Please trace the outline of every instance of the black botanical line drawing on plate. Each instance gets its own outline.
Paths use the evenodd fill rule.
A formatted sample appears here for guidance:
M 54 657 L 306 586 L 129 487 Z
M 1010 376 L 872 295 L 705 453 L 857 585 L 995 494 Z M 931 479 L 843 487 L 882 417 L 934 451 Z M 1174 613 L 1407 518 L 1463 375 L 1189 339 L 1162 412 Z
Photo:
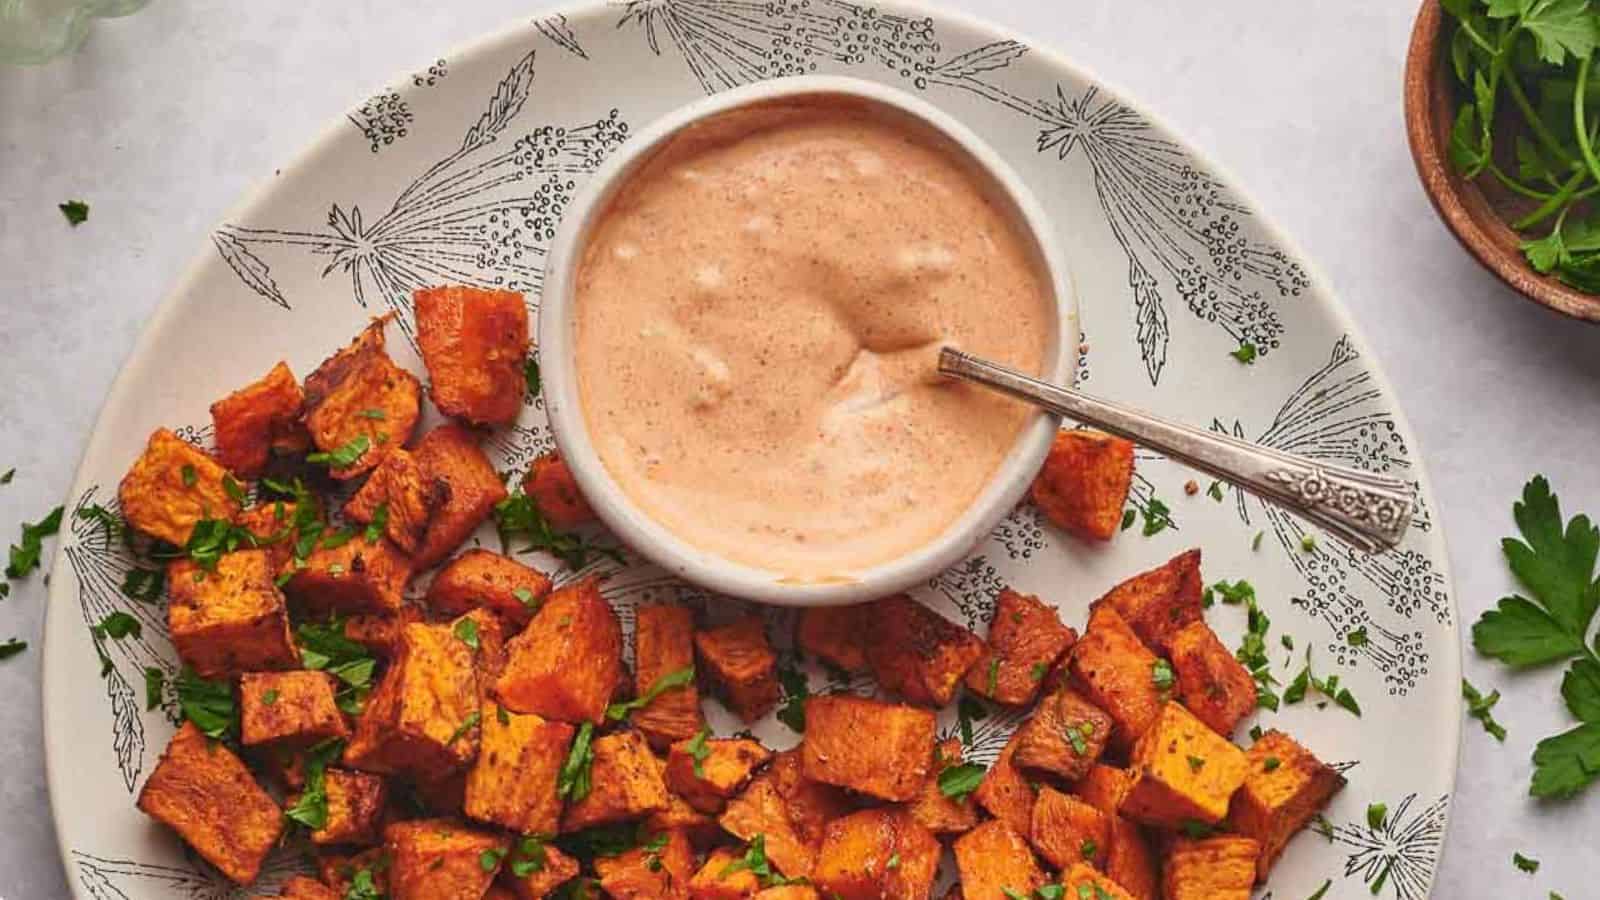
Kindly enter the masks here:
M 1422 612 L 1444 625 L 1451 621 L 1450 603 L 1444 576 L 1424 552 L 1403 548 L 1379 554 L 1365 554 L 1332 536 L 1308 532 L 1300 519 L 1243 492 L 1235 491 L 1235 507 L 1247 526 L 1264 519 L 1263 532 L 1278 552 L 1284 553 L 1305 583 L 1304 593 L 1290 601 L 1327 625 L 1332 633 L 1326 646 L 1338 663 L 1351 666 L 1367 660 L 1381 671 L 1391 694 L 1405 695 L 1429 672 L 1422 630 L 1405 628 L 1404 624 Z M 1340 466 L 1404 477 L 1412 468 L 1407 445 L 1377 384 L 1347 336 L 1334 343 L 1328 362 L 1309 376 L 1284 400 L 1271 425 L 1253 438 L 1260 444 Z M 1377 620 L 1363 596 L 1375 591 L 1398 621 Z M 1212 429 L 1250 440 L 1242 422 L 1213 421 Z M 1412 526 L 1422 531 L 1432 527 L 1427 509 L 1418 507 Z
M 346 116 L 347 120 L 358 129 L 369 142 L 371 152 L 376 153 L 408 135 L 410 126 L 415 117 L 408 103 L 398 91 L 390 90 L 374 96 Z
M 963 741 L 962 762 L 991 766 L 999 756 L 1012 735 L 1030 715 L 1028 711 L 1007 708 L 994 704 L 980 702 L 983 712 L 982 717 L 969 721 L 972 741 Z M 947 709 L 941 712 L 937 741 L 963 738 L 959 714 Z
M 447 60 L 439 58 L 423 72 L 413 73 L 411 78 L 412 86 L 416 88 L 433 87 L 440 81 L 447 77 L 449 73 Z
M 1352 850 L 1345 861 L 1344 872 L 1346 877 L 1357 875 L 1364 881 L 1373 896 L 1381 896 L 1390 888 L 1399 900 L 1419 900 L 1425 896 L 1442 846 L 1449 795 L 1445 795 L 1413 813 L 1411 808 L 1419 796 L 1413 792 L 1388 812 L 1378 828 L 1366 822 L 1333 826 L 1330 839 Z
M 71 851 L 80 883 L 94 900 L 129 900 L 125 887 L 132 891 L 136 885 L 168 891 L 170 896 L 181 897 L 185 900 L 242 900 L 262 896 L 261 891 L 274 891 L 291 876 L 308 873 L 303 852 L 287 847 L 278 848 L 264 862 L 259 880 L 249 887 L 236 885 L 185 847 L 181 857 L 185 865 L 161 865 L 99 856 L 78 850 Z
M 979 553 L 933 577 L 927 586 L 957 611 L 968 629 L 976 631 L 986 628 L 992 617 L 998 595 L 1007 586 L 998 570 L 983 553 Z
M 565 14 L 556 14 L 533 21 L 534 26 L 539 33 L 554 44 L 577 57 L 587 60 L 588 55 L 581 45 Z

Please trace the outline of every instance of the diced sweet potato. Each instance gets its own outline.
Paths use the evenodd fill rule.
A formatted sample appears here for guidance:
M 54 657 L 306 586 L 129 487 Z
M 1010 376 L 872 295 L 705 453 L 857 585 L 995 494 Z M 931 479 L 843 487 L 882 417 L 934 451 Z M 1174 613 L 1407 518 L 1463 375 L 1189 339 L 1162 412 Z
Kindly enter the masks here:
M 145 449 L 120 482 L 119 501 L 127 523 L 141 532 L 180 547 L 186 546 L 197 522 L 204 519 L 233 520 L 240 511 L 240 504 L 224 487 L 224 477 L 232 478 L 215 459 L 166 428 L 159 428 L 151 435 Z
M 1146 824 L 1176 829 L 1191 821 L 1213 826 L 1227 814 L 1230 798 L 1245 780 L 1249 766 L 1244 752 L 1213 731 L 1176 702 L 1165 703 L 1155 724 L 1135 745 L 1130 763 L 1134 779 L 1119 809 L 1122 814 Z
M 1180 629 L 1203 618 L 1202 601 L 1201 550 L 1191 549 L 1173 558 L 1161 566 L 1123 581 L 1092 604 L 1092 609 L 1109 607 L 1117 611 L 1145 643 L 1164 654 L 1171 654 L 1170 640 Z
M 412 571 L 410 561 L 401 550 L 384 537 L 369 545 L 360 535 L 333 547 L 320 543 L 299 567 L 291 562 L 288 567 L 290 576 L 284 585 L 284 591 L 297 606 L 315 614 L 394 613 L 405 605 L 403 593 Z
M 938 783 L 938 776 L 945 768 L 962 764 L 962 743 L 953 738 L 938 743 L 934 750 L 933 763 L 917 797 L 904 806 L 912 818 L 936 835 L 958 834 L 970 830 L 978 823 L 978 814 L 971 795 L 964 796 L 959 800 L 946 796 Z
M 593 761 L 588 795 L 580 799 L 570 799 L 561 822 L 561 831 L 574 831 L 599 825 L 642 818 L 667 806 L 667 792 L 660 765 L 650 751 L 647 742 L 637 732 L 629 730 L 607 735 L 593 739 Z
M 884 688 L 900 695 L 910 702 L 931 706 L 944 706 L 951 702 L 962 679 L 985 653 L 984 643 L 968 630 L 951 622 L 904 593 L 875 602 L 863 614 L 872 625 L 865 651 L 870 667 Z
M 745 857 L 742 851 L 727 847 L 721 847 L 713 850 L 691 880 L 688 893 L 693 900 L 749 900 L 760 890 L 760 881 L 749 868 L 731 868 Z
M 412 453 L 397 447 L 387 453 L 359 489 L 342 508 L 347 519 L 366 525 L 381 517 L 383 521 L 383 533 L 407 554 L 416 554 L 425 539 L 432 516 L 450 497 L 449 485 L 441 479 L 427 476 Z
M 513 423 L 521 409 L 525 384 L 523 365 L 529 350 L 528 316 L 523 297 L 519 292 L 462 286 L 428 287 L 415 292 L 413 300 L 417 342 L 430 378 L 429 392 L 436 406 L 447 415 L 478 425 L 497 425 Z
M 1018 745 L 1018 734 L 1014 732 L 995 761 L 990 767 L 973 796 L 977 803 L 995 817 L 1005 821 L 1020 833 L 1025 833 L 1031 826 L 1032 809 L 1036 799 L 1032 786 L 1015 763 L 1014 758 Z
M 322 363 L 304 382 L 305 423 L 315 447 L 322 453 L 350 452 L 350 448 L 362 450 L 348 467 L 329 463 L 329 472 L 335 479 L 350 479 L 373 469 L 388 452 L 408 442 L 420 416 L 421 385 L 415 376 L 394 364 L 386 352 L 384 330 L 387 318 L 374 319 L 350 344 Z
M 1133 777 L 1127 770 L 1096 762 L 1073 786 L 1073 792 L 1092 806 L 1109 815 L 1117 811 L 1127 791 L 1131 786 Z
M 1226 835 L 1197 840 L 1178 839 L 1168 849 L 1163 868 L 1163 897 L 1167 900 L 1249 900 L 1256 877 L 1259 844 L 1251 838 Z
M 406 624 L 388 669 L 369 699 L 343 756 L 347 766 L 382 773 L 399 773 L 439 778 L 453 773 L 471 763 L 479 750 L 481 712 L 476 681 L 475 652 L 449 624 Z
M 866 641 L 869 621 L 865 613 L 871 606 L 810 606 L 803 609 L 797 631 L 797 642 L 802 651 L 846 673 L 854 674 L 867 671 Z
M 503 672 L 508 659 L 504 630 L 499 619 L 485 609 L 474 609 L 450 622 L 454 633 L 470 645 L 475 637 L 477 644 L 474 655 L 475 680 L 480 704 L 491 703 L 492 687 Z
M 549 452 L 534 459 L 522 482 L 524 493 L 534 499 L 546 519 L 557 529 L 567 530 L 596 520 L 597 516 L 581 492 L 569 467 L 557 453 Z
M 790 885 L 778 885 L 764 889 L 755 894 L 754 900 L 821 900 L 821 896 L 815 888 L 809 885 L 801 884 L 794 884 Z
M 570 749 L 575 729 L 570 723 L 547 721 L 534 714 L 512 714 L 492 702 L 485 703 L 481 717 L 482 745 L 466 783 L 464 808 L 469 817 L 523 834 L 554 834 L 559 828 L 563 802 L 557 794 L 558 775 Z
M 377 844 L 381 839 L 381 822 L 387 801 L 387 788 L 384 779 L 375 775 L 330 767 L 324 773 L 324 789 L 327 801 L 327 817 L 325 826 L 310 833 L 312 842 L 319 845 L 357 844 L 362 845 Z
M 1131 484 L 1134 466 L 1134 445 L 1125 439 L 1089 430 L 1071 430 L 1058 433 L 1042 468 L 1032 485 L 1031 495 L 1038 508 L 1056 525 L 1086 539 L 1108 541 L 1117 533 Z
M 1248 774 L 1241 789 L 1233 795 L 1229 816 L 1230 828 L 1259 842 L 1258 880 L 1264 881 L 1289 840 L 1327 806 L 1332 798 L 1345 785 L 1345 778 L 1336 770 L 1320 761 L 1308 750 L 1280 731 L 1272 730 L 1262 735 L 1247 752 Z
M 335 893 L 333 889 L 316 880 L 303 876 L 295 876 L 284 882 L 275 896 L 283 900 L 341 900 L 340 895 Z M 263 897 L 269 895 L 257 895 Z
M 254 881 L 268 852 L 276 845 L 283 831 L 283 814 L 271 797 L 257 784 L 242 761 L 226 747 L 207 739 L 193 723 L 185 723 L 174 735 L 140 793 L 137 804 L 141 811 L 174 830 L 184 841 L 231 880 L 242 885 Z
M 412 452 L 427 479 L 442 481 L 448 488 L 445 501 L 433 514 L 424 540 L 414 556 L 416 567 L 426 569 L 445 559 L 473 533 L 490 515 L 495 505 L 509 496 L 504 484 L 472 431 L 453 425 L 444 425 L 427 432 Z
M 1125 749 L 1147 731 L 1158 715 L 1165 699 L 1155 677 L 1157 659 L 1113 608 L 1104 607 L 1092 613 L 1086 632 L 1073 649 L 1071 667 L 1075 680 L 1088 700 L 1111 716 L 1114 723 L 1112 745 Z
M 837 787 L 808 778 L 804 773 L 803 753 L 801 748 L 797 747 L 776 754 L 763 776 L 770 779 L 785 807 L 797 834 L 804 840 L 814 845 L 820 844 L 827 823 L 854 808 L 845 792 Z
M 577 860 L 553 845 L 539 843 L 532 853 L 522 853 L 519 840 L 502 868 L 498 883 L 509 889 L 516 900 L 540 900 L 553 895 L 557 888 L 579 875 L 580 865 Z M 518 875 L 518 862 L 524 863 L 519 869 L 526 874 Z
M 327 852 L 319 848 L 316 858 L 318 873 L 323 883 L 331 887 L 342 900 L 355 882 L 361 884 L 363 889 L 368 885 L 380 896 L 387 896 L 389 861 L 385 848 L 378 846 L 350 855 Z
M 680 832 L 673 831 L 646 841 L 643 845 L 613 857 L 599 857 L 594 861 L 602 889 L 608 896 L 620 900 L 688 900 L 689 885 L 694 873 L 694 853 L 687 838 Z M 665 845 L 655 846 L 664 835 Z
M 304 449 L 306 437 L 300 419 L 304 397 L 298 382 L 287 365 L 280 361 L 262 378 L 213 403 L 210 408 L 218 461 L 240 479 L 253 479 L 262 476 L 275 446 Z
M 675 830 L 682 831 L 698 851 L 723 843 L 727 835 L 713 817 L 694 808 L 668 785 L 666 806 L 646 816 L 643 827 L 652 833 L 658 833 Z M 665 784 L 667 761 L 659 757 L 653 757 Z
M 750 841 L 763 835 L 766 857 L 780 873 L 791 878 L 808 877 L 815 866 L 819 842 L 803 837 L 797 830 L 783 799 L 771 777 L 757 777 L 744 792 L 730 800 L 717 822 L 729 833 L 742 840 Z
M 776 671 L 776 656 L 768 641 L 761 618 L 753 613 L 725 626 L 695 632 L 694 642 L 703 671 L 719 688 L 730 709 L 747 722 L 753 722 L 766 714 L 778 703 L 781 693 Z
M 675 742 L 669 751 L 665 771 L 666 785 L 698 810 L 710 814 L 719 813 L 727 799 L 739 792 L 758 769 L 770 761 L 773 753 L 757 741 L 743 738 L 711 738 L 697 743 L 694 739 Z
M 179 560 L 168 565 L 168 624 L 170 637 L 182 661 L 202 677 L 214 679 L 228 677 L 244 672 L 289 669 L 299 666 L 300 658 L 289 629 L 289 618 L 284 598 L 275 584 L 268 553 L 260 550 L 241 550 L 221 556 L 214 571 L 206 572 L 190 560 Z
M 305 747 L 326 739 L 349 737 L 349 728 L 335 701 L 337 686 L 332 675 L 318 671 L 298 671 L 245 673 L 239 678 L 240 741 L 246 747 L 271 743 L 283 747 Z
M 802 747 L 803 772 L 807 778 L 847 788 L 889 801 L 908 801 L 917 797 L 929 775 L 937 721 L 932 712 L 915 707 L 893 704 L 847 695 L 812 696 L 805 701 L 807 731 Z
M 371 654 L 382 659 L 388 659 L 393 656 L 404 627 L 408 624 L 422 620 L 421 612 L 415 606 L 407 605 L 392 613 L 374 613 L 353 615 L 344 620 L 344 635 L 362 646 Z
M 1018 896 L 1029 897 L 1046 879 L 1039 867 L 1025 838 L 1003 821 L 997 819 L 985 822 L 954 841 L 953 849 L 964 898 L 971 900 L 1005 900 Z
M 1085 863 L 1076 863 L 1063 874 L 1062 883 L 1067 898 L 1091 897 L 1095 900 L 1135 900 L 1135 898 L 1118 883 L 1107 875 L 1099 872 Z
M 936 875 L 941 848 L 936 838 L 901 809 L 876 808 L 859 811 L 828 823 L 811 881 L 822 893 L 846 900 L 923 900 L 930 895 Z
M 1066 869 L 1079 861 L 1103 868 L 1110 846 L 1109 816 L 1082 799 L 1045 786 L 1041 789 L 1033 809 L 1029 840 L 1036 851 L 1055 869 Z
M 1062 623 L 1056 610 L 1034 596 L 1021 594 L 1007 588 L 1000 591 L 990 626 L 985 653 L 966 674 L 966 686 L 970 690 L 994 701 L 1010 705 L 1024 705 L 1033 701 L 1049 671 L 1077 640 L 1076 632 Z
M 501 554 L 482 549 L 469 549 L 452 560 L 435 576 L 426 596 L 426 602 L 436 614 L 459 615 L 480 607 L 491 611 L 514 630 L 519 631 L 529 622 L 550 591 L 551 580 L 540 571 Z
M 466 782 L 470 774 L 469 769 L 458 769 L 441 774 L 411 775 L 411 800 L 415 801 L 416 811 L 434 817 L 463 818 L 464 814 Z
M 1019 767 L 1051 773 L 1071 781 L 1082 778 L 1103 752 L 1110 735 L 1113 721 L 1107 714 L 1070 689 L 1064 689 L 1048 696 L 1038 705 L 1033 716 L 1017 730 L 1014 761 Z
M 1240 722 L 1257 708 L 1257 689 L 1253 676 L 1227 648 L 1204 621 L 1196 621 L 1185 626 L 1171 637 L 1170 650 L 1172 665 L 1175 670 L 1179 697 L 1188 709 L 1215 731 L 1224 736 L 1231 736 Z
M 1109 846 L 1104 869 L 1107 875 L 1136 900 L 1161 900 L 1160 873 L 1158 859 L 1142 829 L 1132 821 L 1120 815 L 1112 815 L 1108 818 Z
M 259 548 L 268 554 L 272 572 L 280 572 L 284 563 L 290 559 L 294 549 L 293 528 L 297 505 L 294 501 L 268 500 L 241 511 L 235 520 L 235 525 L 253 535 L 257 540 Z
M 469 827 L 448 819 L 398 821 L 385 827 L 385 846 L 390 861 L 388 897 L 392 900 L 478 900 L 488 891 L 508 846 L 507 840 L 499 835 Z M 486 850 L 495 861 L 495 865 L 484 866 Z
M 635 615 L 635 695 L 644 696 L 661 678 L 693 667 L 695 659 L 693 612 L 686 607 L 670 604 L 647 604 L 637 607 Z M 693 737 L 704 724 L 697 685 L 692 681 L 687 685 L 668 689 L 642 708 L 632 712 L 631 721 L 656 748 L 664 748 L 679 740 Z
M 524 631 L 508 643 L 509 663 L 495 686 L 495 694 L 508 709 L 575 723 L 587 721 L 600 724 L 621 675 L 621 628 L 614 612 L 600 592 L 597 579 L 587 578 L 566 586 L 551 594 Z

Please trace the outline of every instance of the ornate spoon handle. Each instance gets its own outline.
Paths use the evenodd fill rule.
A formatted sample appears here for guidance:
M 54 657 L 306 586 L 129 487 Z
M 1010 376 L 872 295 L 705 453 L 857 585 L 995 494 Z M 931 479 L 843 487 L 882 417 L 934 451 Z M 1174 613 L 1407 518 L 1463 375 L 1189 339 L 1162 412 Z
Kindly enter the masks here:
M 1366 552 L 1378 552 L 1397 546 L 1409 525 L 1417 492 L 1405 481 L 1336 466 L 1163 419 L 1038 380 L 1004 367 L 947 347 L 941 350 L 939 371 L 943 374 L 970 380 L 1133 441 L 1253 493 L 1312 522 Z

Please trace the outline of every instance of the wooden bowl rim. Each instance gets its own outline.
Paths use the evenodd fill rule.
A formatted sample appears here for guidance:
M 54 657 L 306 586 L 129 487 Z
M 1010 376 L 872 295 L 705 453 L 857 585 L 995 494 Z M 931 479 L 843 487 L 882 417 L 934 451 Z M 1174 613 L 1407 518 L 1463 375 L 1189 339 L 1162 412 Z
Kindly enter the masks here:
M 1437 213 L 1461 245 L 1486 268 L 1527 299 L 1568 316 L 1590 322 L 1600 322 L 1600 297 L 1575 290 L 1553 277 L 1535 272 L 1519 251 L 1508 250 L 1504 243 L 1516 239 L 1507 224 L 1491 213 L 1484 214 L 1493 221 L 1488 227 L 1469 211 L 1463 197 L 1469 193 L 1480 211 L 1488 208 L 1479 188 L 1458 176 L 1448 159 L 1448 130 L 1441 132 L 1436 109 L 1439 66 L 1446 65 L 1440 47 L 1444 16 L 1438 0 L 1423 0 L 1411 37 L 1405 69 L 1404 110 L 1409 148 L 1425 191 Z M 1501 231 L 1498 241 L 1490 229 Z

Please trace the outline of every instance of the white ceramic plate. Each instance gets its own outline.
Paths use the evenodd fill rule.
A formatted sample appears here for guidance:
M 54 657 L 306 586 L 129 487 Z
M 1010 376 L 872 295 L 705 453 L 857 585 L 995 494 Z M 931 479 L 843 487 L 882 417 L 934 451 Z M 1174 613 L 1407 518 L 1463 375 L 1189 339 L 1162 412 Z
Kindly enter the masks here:
M 1313 268 L 1253 211 L 1237 189 L 1151 117 L 1048 51 L 956 15 L 834 0 L 640 0 L 622 5 L 595 4 L 521 24 L 438 60 L 360 104 L 227 219 L 160 309 L 112 391 L 83 458 L 54 571 L 45 663 L 46 738 L 52 802 L 69 880 L 80 899 L 244 897 L 134 809 L 133 799 L 172 731 L 167 709 L 145 710 L 144 669 L 176 670 L 162 609 L 125 598 L 118 588 L 132 560 L 94 524 L 72 513 L 97 502 L 114 508 L 116 484 L 152 429 L 165 423 L 206 444 L 209 403 L 285 358 L 302 377 L 378 312 L 400 316 L 391 348 L 400 364 L 422 371 L 409 343 L 411 289 L 427 283 L 464 282 L 521 289 L 537 304 L 543 258 L 562 210 L 585 176 L 637 126 L 705 93 L 777 75 L 822 71 L 873 79 L 914 91 L 985 136 L 1028 182 L 1052 216 L 1076 279 L 1088 352 L 1079 378 L 1091 392 L 1319 458 L 1425 482 L 1418 447 L 1362 339 Z M 1264 727 L 1281 727 L 1345 771 L 1350 784 L 1329 810 L 1327 833 L 1294 840 L 1263 896 L 1299 900 L 1331 880 L 1325 898 L 1427 897 L 1439 859 L 1456 765 L 1459 707 L 1458 638 L 1443 538 L 1426 499 L 1403 549 L 1369 558 L 1322 534 L 1304 550 L 1305 524 L 1235 492 L 1184 494 L 1190 472 L 1161 458 L 1140 455 L 1131 510 L 1170 507 L 1172 527 L 1146 538 L 1138 524 L 1104 547 L 1067 538 L 1024 505 L 1002 523 L 972 557 L 922 588 L 920 598 L 981 633 L 1000 585 L 1042 595 L 1080 627 L 1089 603 L 1114 583 L 1194 545 L 1204 548 L 1206 580 L 1249 578 L 1271 618 L 1274 674 L 1287 683 L 1310 647 L 1318 674 L 1338 674 L 1362 705 L 1362 716 L 1308 702 L 1258 716 Z M 605 590 L 629 629 L 639 600 L 674 598 L 724 616 L 728 605 L 641 565 L 617 570 Z M 538 401 L 488 444 L 498 466 L 518 470 L 551 442 Z M 138 616 L 144 635 L 106 644 L 113 666 L 104 678 L 88 628 L 116 609 Z M 991 761 L 1016 723 L 996 716 L 978 723 L 972 755 Z M 1242 609 L 1218 605 L 1209 618 L 1231 646 L 1245 630 Z M 279 881 L 301 863 L 288 851 L 270 860 L 264 885 Z M 812 689 L 872 689 L 808 669 Z M 778 746 L 798 738 L 771 720 L 757 731 Z M 783 641 L 794 613 L 770 610 L 772 635 Z M 1261 350 L 1248 367 L 1228 355 L 1245 341 Z M 1370 803 L 1388 805 L 1382 825 L 1367 822 Z

